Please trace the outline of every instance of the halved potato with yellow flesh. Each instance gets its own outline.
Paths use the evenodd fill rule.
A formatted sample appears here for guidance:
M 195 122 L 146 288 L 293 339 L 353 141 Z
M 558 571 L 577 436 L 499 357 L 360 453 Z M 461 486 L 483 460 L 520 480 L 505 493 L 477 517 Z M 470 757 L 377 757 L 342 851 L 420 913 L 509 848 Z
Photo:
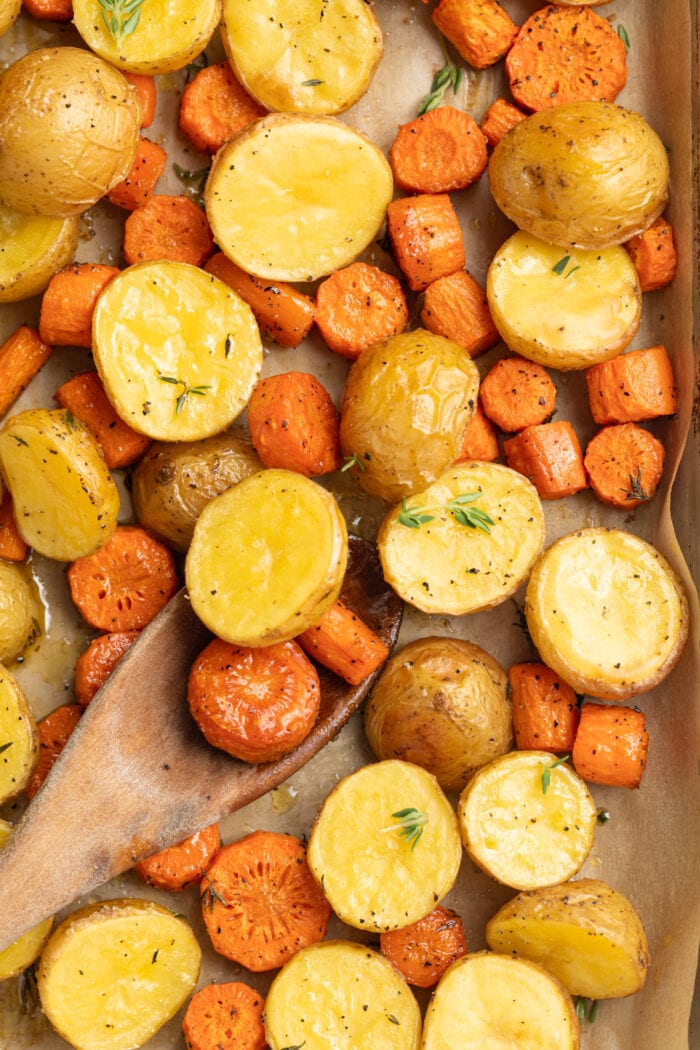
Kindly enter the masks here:
M 501 953 L 526 958 L 540 964 L 559 979 L 572 995 L 598 1000 L 630 995 L 640 990 L 645 983 L 650 957 L 646 935 L 639 916 L 631 903 L 624 895 L 598 879 L 582 879 L 556 886 L 523 892 L 502 906 L 487 924 L 486 939 L 490 948 Z
M 91 50 L 122 71 L 152 75 L 173 72 L 182 68 L 198 56 L 208 44 L 221 16 L 221 0 L 157 0 L 120 6 L 128 10 L 111 12 L 101 0 L 73 0 L 74 23 L 82 38 Z
M 393 194 L 393 175 L 383 152 L 364 135 L 334 117 L 312 117 L 299 114 L 277 114 L 258 120 L 232 138 L 217 154 L 205 190 L 206 213 L 221 250 L 242 269 L 259 277 L 290 281 L 312 281 L 352 262 L 375 237 L 384 220 L 386 208 Z
M 292 638 L 317 621 L 338 596 L 347 564 L 348 541 L 346 523 L 333 495 L 317 483 L 296 472 L 274 469 L 259 471 L 208 503 L 196 523 L 186 561 L 185 576 L 193 610 L 209 629 L 220 638 L 237 645 L 261 646 Z
M 303 948 L 283 967 L 272 983 L 265 1001 L 265 1034 L 270 1050 L 289 1050 L 293 1047 L 302 1047 L 306 1050 L 327 1050 L 331 1047 L 364 1048 L 375 1050 L 418 1050 L 421 1032 L 421 1018 L 419 1006 L 410 988 L 390 963 L 381 954 L 361 944 L 342 940 L 330 940 Z
M 548 972 L 534 963 L 487 952 L 465 955 L 451 965 L 437 985 L 426 1013 L 421 1050 L 495 1050 L 543 1050 L 548 1047 L 564 1050 L 576 1050 L 579 1046 L 579 1025 L 574 1005 L 566 989 Z
M 453 886 L 459 870 L 462 852 L 456 815 L 433 775 L 412 763 L 390 760 L 364 766 L 339 782 L 325 800 L 311 830 L 307 855 L 308 863 L 337 916 L 348 925 L 367 931 L 380 932 L 405 927 L 426 916 Z
M 250 307 L 222 281 L 193 265 L 170 261 L 158 261 L 132 265 L 116 276 L 100 295 L 93 317 L 93 354 L 108 397 L 123 420 L 139 433 L 161 441 L 187 441 L 201 439 L 222 431 L 245 409 L 262 364 L 262 345 L 258 327 Z
M 37 972 L 38 987 L 43 1011 L 59 1034 L 78 1050 L 129 1050 L 143 1045 L 174 1015 L 194 989 L 199 975 L 201 951 L 194 935 L 187 923 L 168 909 L 153 902 L 139 899 L 110 899 L 87 906 L 73 913 L 56 928 L 42 953 Z
M 561 247 L 550 245 L 531 234 L 519 231 L 508 239 L 495 255 L 488 270 L 487 295 L 492 316 L 502 338 L 511 350 L 544 366 L 563 370 L 583 368 L 618 355 L 632 340 L 639 327 L 642 305 L 642 296 L 636 271 L 628 252 L 619 246 L 593 251 L 572 248 L 564 252 Z
M 531 751 L 515 751 L 497 758 L 477 772 L 460 796 L 458 812 L 464 846 L 474 862 L 498 882 L 520 890 L 554 885 L 571 877 L 581 868 L 593 845 L 597 810 L 586 784 L 571 767 L 547 752 Z
M 427 613 L 460 615 L 492 607 L 507 599 L 525 580 L 544 543 L 545 528 L 542 504 L 535 488 L 523 475 L 503 465 L 474 461 L 452 467 L 427 489 L 392 509 L 383 521 L 378 536 L 379 553 L 386 580 L 405 601 Z
M 562 537 L 548 548 L 534 566 L 526 591 L 525 610 L 529 632 L 544 662 L 553 669 L 578 692 L 609 700 L 623 700 L 651 689 L 666 677 L 680 656 L 689 631 L 688 601 L 679 577 L 658 550 L 641 538 L 618 529 L 593 528 L 580 530 Z
M 43 291 L 55 272 L 72 261 L 77 246 L 79 221 L 77 216 L 60 217 L 30 216 L 0 204 L 0 303 L 13 302 L 26 299 Z
M 223 0 L 222 37 L 227 55 L 238 77 L 252 96 L 270 110 L 319 114 L 336 114 L 352 106 L 367 90 L 383 50 L 382 32 L 372 6 L 364 0 L 335 0 L 322 8 L 320 18 L 318 0 Z
M 17 796 L 27 784 L 37 762 L 39 753 L 39 739 L 35 721 L 28 703 L 16 679 L 6 668 L 0 665 L 0 804 Z M 0 844 L 4 843 L 4 837 Z
M 53 925 L 53 917 L 44 920 L 17 939 L 14 943 L 0 952 L 0 981 L 13 977 L 21 973 L 37 959 L 49 936 Z M 13 825 L 7 821 L 0 819 L 0 850 L 5 846 L 12 833 Z M 0 740 L 3 733 L 0 727 Z
M 14 24 L 20 12 L 22 5 L 22 0 L 0 0 L 0 36 L 5 35 Z
M 39 619 L 40 604 L 37 590 L 28 565 L 0 560 L 0 663 L 9 663 L 17 658 L 39 633 Z

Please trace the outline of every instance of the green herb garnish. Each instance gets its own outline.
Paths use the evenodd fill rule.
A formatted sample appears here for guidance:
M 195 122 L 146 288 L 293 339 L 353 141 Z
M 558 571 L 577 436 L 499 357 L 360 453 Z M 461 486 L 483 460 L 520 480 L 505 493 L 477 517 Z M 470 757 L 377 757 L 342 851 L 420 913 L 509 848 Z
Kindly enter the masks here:
M 462 77 L 462 69 L 454 64 L 449 57 L 446 50 L 444 39 L 441 38 L 441 44 L 446 63 L 434 75 L 431 85 L 430 93 L 423 98 L 418 109 L 418 116 L 422 115 L 437 107 L 443 99 L 446 90 L 450 86 L 454 94 L 458 92 Z
M 620 24 L 617 28 L 617 34 L 624 44 L 626 49 L 629 50 L 630 46 L 630 39 L 627 31 L 624 25 Z
M 202 70 L 208 67 L 209 63 L 206 53 L 202 52 L 201 54 L 186 66 L 186 83 L 188 83 Z
M 177 177 L 185 186 L 189 194 L 199 206 L 203 206 L 204 191 L 210 171 L 209 167 L 193 171 L 182 168 L 179 164 L 173 163 L 173 169 Z
M 301 86 L 309 87 L 313 87 L 323 85 L 324 81 L 317 79 L 310 79 L 302 82 Z
M 566 762 L 570 758 L 569 753 L 559 758 L 549 765 L 543 768 L 541 779 L 542 793 L 546 794 L 551 782 L 551 771 Z
M 494 520 L 484 511 L 471 505 L 482 496 L 481 492 L 463 493 L 449 501 L 444 508 L 435 508 L 448 510 L 459 524 L 471 528 L 478 529 L 490 535 L 490 526 L 495 524 Z M 404 497 L 397 519 L 400 524 L 412 528 L 420 528 L 421 525 L 434 520 L 434 515 L 427 512 L 430 508 L 409 508 Z
M 636 477 L 629 476 L 630 489 L 626 490 L 625 497 L 626 500 L 639 500 L 646 501 L 651 499 L 651 494 L 646 492 L 642 485 L 641 474 L 641 467 L 638 467 Z
M 600 825 L 607 823 L 610 819 L 610 812 L 602 808 L 597 810 L 596 819 L 596 823 Z
M 419 509 L 408 509 L 405 498 L 403 498 L 401 508 L 397 518 L 398 522 L 403 525 L 410 528 L 419 528 L 423 524 L 434 520 L 434 515 L 429 515 L 424 512 L 425 508 Z
M 207 885 L 200 895 L 200 899 L 203 907 L 208 907 L 213 912 L 216 901 L 227 907 L 227 902 L 217 889 L 215 883 L 207 873 L 202 869 L 200 869 L 204 880 L 206 881 Z
M 1 754 L 7 750 L 13 745 L 13 741 L 10 741 L 0 745 L 0 754 Z
M 552 267 L 552 271 L 558 275 L 562 275 L 564 272 L 570 260 L 570 255 L 565 255 Z
M 575 999 L 575 1008 L 577 1017 L 581 1023 L 586 1021 L 591 1025 L 594 1021 L 597 1013 L 598 1005 L 598 1001 L 594 1000 L 590 1000 L 582 996 L 577 996 Z
M 119 48 L 126 37 L 134 33 L 139 24 L 141 10 L 144 0 L 98 0 L 101 10 L 102 19 L 108 31 Z
M 343 464 L 340 469 L 341 472 L 346 472 L 353 467 L 357 467 L 361 471 L 365 471 L 366 467 L 355 453 L 344 458 Z
M 397 832 L 401 838 L 405 838 L 406 842 L 411 844 L 412 852 L 423 834 L 423 828 L 428 822 L 428 815 L 412 807 L 393 812 L 392 816 L 399 822 L 382 829 L 385 832 Z
M 203 384 L 195 386 L 191 386 L 184 380 L 175 377 L 162 375 L 158 374 L 158 379 L 162 382 L 180 386 L 183 388 L 181 393 L 177 396 L 176 403 L 175 414 L 180 415 L 190 396 L 204 397 L 212 386 Z

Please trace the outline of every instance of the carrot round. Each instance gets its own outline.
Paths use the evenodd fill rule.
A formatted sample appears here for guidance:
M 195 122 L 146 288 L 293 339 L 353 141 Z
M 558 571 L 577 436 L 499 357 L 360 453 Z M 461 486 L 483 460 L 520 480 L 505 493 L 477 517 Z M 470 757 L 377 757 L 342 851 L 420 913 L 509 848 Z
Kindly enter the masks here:
M 613 101 L 625 85 L 627 77 L 626 46 L 610 23 L 588 7 L 549 5 L 535 12 L 522 26 L 506 57 L 505 66 L 513 97 L 518 104 L 530 110 L 537 111 L 557 105 L 578 101 Z
M 677 257 L 672 226 L 661 216 L 644 231 L 623 244 L 630 256 L 638 275 L 641 291 L 645 292 L 658 290 L 670 284 L 676 275 Z
M 545 664 L 534 662 L 513 664 L 507 671 L 511 694 L 514 733 L 517 747 L 521 750 L 542 750 L 558 754 L 571 753 L 579 719 L 579 712 L 576 695 L 573 689 Z
M 662 443 L 647 430 L 633 423 L 603 427 L 592 439 L 587 446 L 584 462 L 590 485 L 597 497 L 604 503 L 623 509 L 633 508 L 653 498 L 656 492 L 663 473 L 665 449 Z
M 435 909 L 424 918 L 406 927 L 386 932 L 380 934 L 380 950 L 410 985 L 423 988 L 433 987 L 451 963 L 466 954 L 467 946 L 463 923 L 457 913 L 438 904 Z
M 461 452 L 455 462 L 457 464 L 472 461 L 492 462 L 498 458 L 500 453 L 496 431 L 492 423 L 485 415 L 480 401 L 478 401 L 475 411 L 465 430 Z
M 214 251 L 213 237 L 205 214 L 191 199 L 183 195 L 152 194 L 145 204 L 132 211 L 125 222 L 123 248 L 125 260 L 130 264 L 152 260 L 181 261 L 200 267 Z
M 316 323 L 328 347 L 343 357 L 354 360 L 371 344 L 382 341 L 405 329 L 409 318 L 405 295 L 398 279 L 375 266 L 362 262 L 356 262 L 335 272 L 319 284 L 316 296 Z
M 428 285 L 424 293 L 421 320 L 426 328 L 435 334 L 441 335 L 463 346 L 473 358 L 497 344 L 501 338 L 493 320 L 484 289 L 468 271 L 459 270 L 451 274 L 439 278 Z
M 25 789 L 27 797 L 31 800 L 38 792 L 78 723 L 83 710 L 77 705 L 61 705 L 37 723 L 40 746 L 38 762 Z
M 397 262 L 405 276 L 411 291 L 422 291 L 434 280 L 465 268 L 465 251 L 461 227 L 449 195 L 444 194 L 423 194 L 392 200 L 387 209 L 387 229 Z
M 267 1046 L 263 1016 L 264 1001 L 261 995 L 242 981 L 207 985 L 196 992 L 190 1001 L 182 1021 L 182 1030 L 187 1050 L 266 1050 Z
M 440 193 L 463 189 L 477 180 L 486 168 L 488 159 L 485 138 L 478 125 L 469 114 L 448 105 L 443 105 L 428 111 L 401 127 L 388 153 L 396 184 L 405 191 L 419 193 Z
M 494 148 L 509 131 L 528 115 L 524 112 L 500 96 L 491 104 L 482 117 L 480 127 L 490 147 Z
M 72 0 L 22 0 L 23 8 L 34 18 L 53 21 L 69 21 L 73 16 L 73 4 Z
M 156 185 L 166 167 L 167 153 L 159 144 L 141 136 L 138 144 L 136 157 L 128 175 L 107 194 L 107 201 L 130 212 L 144 205 L 152 195 Z
M 267 377 L 256 384 L 248 405 L 248 421 L 253 444 L 264 467 L 288 469 L 312 478 L 339 469 L 341 462 L 338 413 L 327 391 L 313 374 L 293 371 Z
M 137 630 L 146 626 L 176 592 L 179 584 L 173 556 L 168 548 L 137 526 L 119 526 L 104 546 L 92 554 L 74 561 L 67 572 L 72 601 L 88 624 L 106 632 Z
M 507 433 L 517 432 L 531 426 L 543 423 L 551 417 L 555 409 L 556 388 L 545 367 L 517 356 L 502 358 L 491 368 L 482 381 L 479 392 L 485 415 L 503 431 Z
M 215 823 L 197 832 L 173 846 L 160 851 L 138 863 L 133 870 L 149 885 L 160 889 L 179 892 L 198 880 L 214 858 L 221 845 L 219 825 Z
M 581 706 L 580 720 L 572 751 L 572 759 L 575 769 L 582 778 L 590 782 L 633 789 L 638 788 L 646 765 L 649 739 L 644 715 L 639 709 L 612 705 L 586 703 Z
M 78 704 L 84 708 L 88 705 L 105 682 L 122 657 L 139 635 L 138 629 L 133 631 L 114 632 L 101 635 L 91 641 L 88 647 L 77 659 L 74 671 L 74 693 Z
M 323 614 L 320 621 L 297 636 L 296 640 L 307 654 L 350 684 L 357 685 L 379 668 L 389 655 L 387 646 L 344 602 L 338 600 Z
M 96 370 L 75 375 L 59 387 L 54 396 L 57 403 L 86 425 L 101 448 L 105 461 L 110 470 L 123 468 L 134 463 L 143 456 L 151 443 L 150 439 L 138 433 L 122 420 L 107 397 L 104 387 Z
M 98 263 L 74 263 L 58 271 L 51 279 L 42 297 L 39 324 L 39 332 L 44 342 L 53 345 L 92 348 L 92 317 L 98 297 L 110 281 L 120 272 L 118 268 Z
M 624 353 L 613 359 L 601 362 L 587 369 L 585 375 L 591 412 L 594 421 L 600 425 L 615 423 L 638 422 L 676 413 L 678 405 L 677 389 L 672 365 L 665 346 L 658 345 Z
M 179 119 L 179 128 L 200 152 L 213 154 L 236 133 L 255 120 L 265 115 L 267 111 L 251 97 L 236 77 L 229 63 L 225 61 L 202 68 L 185 87 L 181 97 Z
M 149 75 L 125 72 L 124 76 L 137 90 L 138 95 L 142 110 L 141 128 L 145 128 L 150 126 L 154 119 L 157 105 L 157 88 L 155 78 Z
M 188 701 L 192 715 L 209 743 L 243 761 L 254 763 L 274 761 L 302 742 L 314 724 L 320 704 L 320 686 L 317 672 L 296 641 L 288 641 L 257 648 L 236 646 L 216 638 L 200 654 L 192 666 L 188 683 Z
M 218 953 L 254 972 L 261 972 L 280 967 L 300 949 L 324 939 L 331 909 L 309 868 L 303 843 L 294 836 L 266 831 L 257 831 L 221 848 L 200 884 L 203 919 L 213 946 Z
M 504 442 L 503 449 L 508 465 L 528 478 L 535 486 L 541 499 L 546 500 L 560 499 L 585 489 L 588 483 L 583 461 L 583 456 L 578 437 L 569 421 L 556 421 L 528 427 Z

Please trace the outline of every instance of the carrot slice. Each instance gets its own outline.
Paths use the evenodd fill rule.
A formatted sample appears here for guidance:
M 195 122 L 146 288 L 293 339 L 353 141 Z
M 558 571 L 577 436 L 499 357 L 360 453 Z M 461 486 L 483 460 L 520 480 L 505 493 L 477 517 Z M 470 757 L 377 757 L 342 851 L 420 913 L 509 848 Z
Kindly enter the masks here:
M 375 266 L 360 261 L 337 271 L 320 283 L 316 295 L 316 323 L 328 347 L 343 357 L 354 360 L 371 344 L 382 341 L 405 329 L 409 318 L 405 296 L 398 279 Z
M 587 369 L 585 374 L 590 408 L 594 421 L 600 425 L 614 423 L 637 422 L 673 414 L 678 410 L 677 391 L 672 365 L 665 347 L 661 344 L 651 347 L 629 352 L 611 360 L 598 363 Z
M 161 889 L 176 892 L 181 891 L 198 880 L 209 865 L 221 846 L 221 837 L 218 822 L 197 832 L 173 846 L 160 851 L 135 865 L 134 870 L 148 885 Z
M 72 562 L 67 574 L 72 600 L 85 620 L 92 626 L 104 631 L 125 631 L 141 629 L 160 611 L 177 590 L 179 585 L 173 557 L 168 548 L 137 526 L 119 526 L 105 545 L 94 553 Z
M 261 972 L 280 967 L 300 949 L 324 939 L 331 910 L 330 906 L 310 871 L 303 842 L 293 836 L 266 831 L 257 831 L 221 849 L 200 884 L 203 919 L 214 949 L 222 955 L 254 972 Z
M 463 269 L 433 281 L 425 290 L 421 318 L 426 329 L 462 345 L 473 358 L 496 345 L 501 339 L 493 320 L 484 290 L 472 275 Z
M 202 68 L 186 86 L 181 97 L 179 117 L 179 129 L 188 137 L 198 151 L 213 154 L 237 132 L 248 126 L 253 121 L 265 115 L 267 111 L 251 97 L 236 77 L 229 63 L 225 61 Z
M 142 110 L 141 128 L 145 128 L 151 125 L 154 119 L 157 105 L 157 85 L 153 76 L 128 72 L 123 72 L 126 78 L 137 90 Z
M 145 204 L 132 211 L 125 222 L 123 248 L 124 257 L 129 264 L 152 260 L 182 261 L 200 267 L 214 251 L 213 237 L 205 214 L 191 199 L 183 195 L 174 196 L 154 193 Z
M 405 191 L 420 193 L 439 193 L 463 189 L 475 182 L 486 169 L 488 159 L 485 138 L 478 125 L 469 114 L 448 105 L 443 105 L 428 111 L 401 127 L 388 153 L 396 184 Z
M 491 462 L 497 459 L 500 453 L 496 431 L 492 423 L 486 416 L 479 400 L 474 413 L 466 428 L 461 452 L 455 463 L 474 461 Z
M 188 1050 L 266 1050 L 267 1046 L 263 1016 L 264 1001 L 261 995 L 242 981 L 208 985 L 197 991 L 190 1001 L 183 1019 L 182 1030 Z
M 630 239 L 624 246 L 630 255 L 638 276 L 642 292 L 658 290 L 670 284 L 675 276 L 677 265 L 677 256 L 671 223 L 660 217 L 642 233 Z
M 518 28 L 504 8 L 494 0 L 440 0 L 432 14 L 432 20 L 441 33 L 449 40 L 464 59 L 477 69 L 485 69 L 494 64 L 508 52 L 518 32 Z
M 100 447 L 109 469 L 119 469 L 133 464 L 143 456 L 151 443 L 150 439 L 139 434 L 126 424 L 116 412 L 106 394 L 102 383 L 96 370 L 76 375 L 59 387 L 54 396 L 58 404 L 87 426 Z
M 167 153 L 163 147 L 142 136 L 139 140 L 136 157 L 128 175 L 107 194 L 107 200 L 115 205 L 131 211 L 145 204 L 152 195 L 156 185 L 166 167 Z
M 542 750 L 558 754 L 571 753 L 579 720 L 579 712 L 576 695 L 573 689 L 545 664 L 534 662 L 527 662 L 513 665 L 509 668 L 508 677 L 511 693 L 514 732 L 517 747 L 522 750 Z
M 543 366 L 520 357 L 514 356 L 501 359 L 491 368 L 482 381 L 479 392 L 485 415 L 506 433 L 513 433 L 544 422 L 550 418 L 555 410 L 556 388 L 549 374 Z
M 345 603 L 338 599 L 323 615 L 320 621 L 297 636 L 297 641 L 307 654 L 350 684 L 358 685 L 381 666 L 389 655 L 388 647 Z
M 55 21 L 69 21 L 73 16 L 73 4 L 72 0 L 22 0 L 23 8 L 34 18 Z
M 528 115 L 504 98 L 497 98 L 486 111 L 482 118 L 480 126 L 489 146 L 493 149 L 505 135 L 522 120 Z
M 465 267 L 465 250 L 460 224 L 448 194 L 422 194 L 414 196 L 396 199 L 389 204 L 387 211 L 387 228 L 395 256 L 411 290 L 422 291 L 433 281 Z
M 267 377 L 256 384 L 248 405 L 248 421 L 253 444 L 264 467 L 292 470 L 311 478 L 339 469 L 341 462 L 339 434 L 339 416 L 328 392 L 313 374 L 292 371 Z
M 645 716 L 639 709 L 619 706 L 586 703 L 581 706 L 580 720 L 572 751 L 572 759 L 575 769 L 582 778 L 590 782 L 633 789 L 638 788 L 646 765 L 649 739 Z
M 523 24 L 506 58 L 505 67 L 513 97 L 519 105 L 534 111 L 577 101 L 613 101 L 625 85 L 627 78 L 626 46 L 610 23 L 588 7 L 550 5 L 537 11 Z
M 656 492 L 662 476 L 665 456 L 665 449 L 662 443 L 647 430 L 633 423 L 626 423 L 602 428 L 588 444 L 584 459 L 584 465 L 588 474 L 591 488 L 602 502 L 623 509 L 633 508 L 653 498 Z
M 28 545 L 19 533 L 14 515 L 12 499 L 9 490 L 6 490 L 0 503 L 0 559 L 15 562 L 23 561 L 26 556 Z
M 39 760 L 24 791 L 30 800 L 37 794 L 75 728 L 83 711 L 79 705 L 61 705 L 36 724 L 40 743 Z
M 380 933 L 380 950 L 410 985 L 427 989 L 434 986 L 451 963 L 467 953 L 466 938 L 462 921 L 457 913 L 438 904 L 435 909 L 424 918 L 406 927 Z
M 74 691 L 77 702 L 84 708 L 88 705 L 105 682 L 122 657 L 139 635 L 139 630 L 115 632 L 101 635 L 91 641 L 88 647 L 77 659 L 74 671 Z
M 514 437 L 504 442 L 503 449 L 509 466 L 526 476 L 536 487 L 541 499 L 546 500 L 563 498 L 586 488 L 588 483 L 584 467 L 582 451 L 575 431 L 569 421 L 557 421 L 529 427 L 521 431 Z
M 92 318 L 98 297 L 110 281 L 120 272 L 118 268 L 96 263 L 74 263 L 58 271 L 51 279 L 42 297 L 39 324 L 39 331 L 43 341 L 52 345 L 92 348 Z
M 26 325 L 22 325 L 13 332 L 0 347 L 0 416 L 4 415 L 36 375 L 52 353 L 52 347 L 42 340 L 38 331 Z

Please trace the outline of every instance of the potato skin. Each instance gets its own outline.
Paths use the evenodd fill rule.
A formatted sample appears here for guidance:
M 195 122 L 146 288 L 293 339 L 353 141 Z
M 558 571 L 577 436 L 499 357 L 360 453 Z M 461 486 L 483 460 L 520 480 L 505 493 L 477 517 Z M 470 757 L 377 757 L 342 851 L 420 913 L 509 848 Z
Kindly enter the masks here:
M 26 566 L 0 560 L 0 663 L 9 663 L 18 657 L 38 632 L 37 619 L 39 615 L 40 603 L 30 574 Z
M 365 708 L 365 731 L 372 749 L 379 759 L 401 758 L 421 766 L 433 774 L 444 791 L 460 791 L 479 767 L 509 750 L 512 742 L 512 721 L 505 671 L 492 656 L 478 646 L 459 638 L 431 636 L 414 640 L 391 656 L 373 690 Z

